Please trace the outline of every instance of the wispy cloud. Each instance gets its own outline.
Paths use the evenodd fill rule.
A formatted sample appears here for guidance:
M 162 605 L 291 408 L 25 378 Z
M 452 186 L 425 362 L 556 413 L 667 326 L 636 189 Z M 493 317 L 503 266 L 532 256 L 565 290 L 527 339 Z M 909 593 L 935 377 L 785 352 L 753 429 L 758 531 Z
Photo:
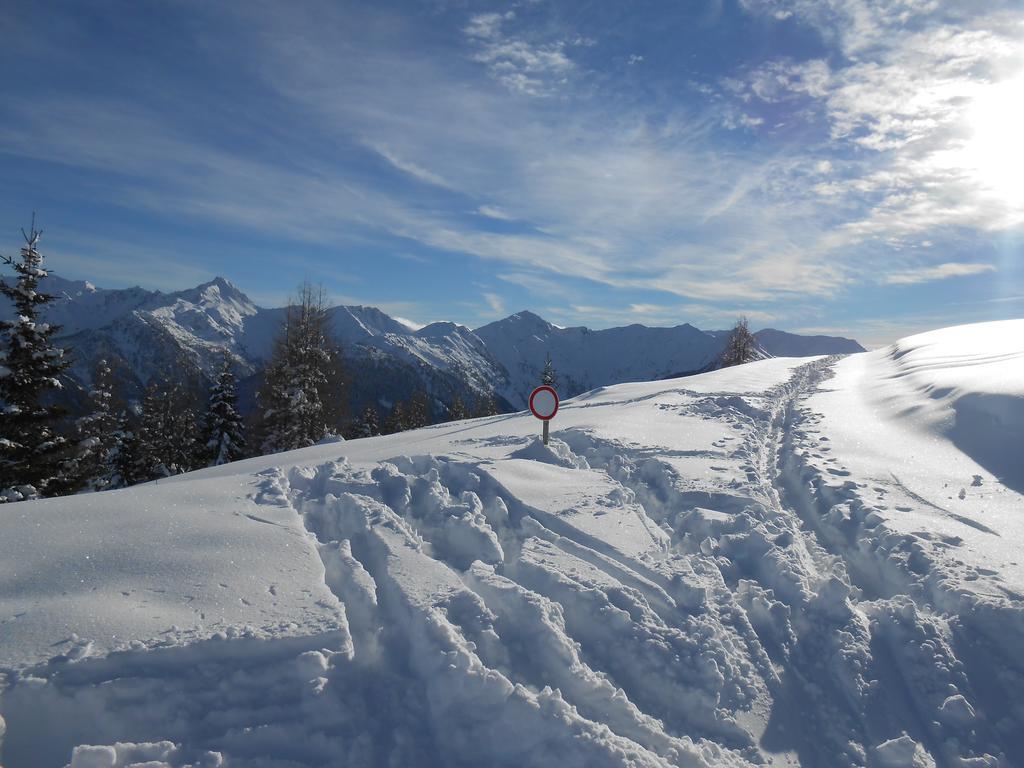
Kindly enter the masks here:
M 505 221 L 514 221 L 516 217 L 504 210 L 495 206 L 489 205 L 481 205 L 476 210 L 477 213 L 482 216 L 493 219 Z
M 751 102 L 771 103 L 807 98 L 825 119 L 833 149 L 870 152 L 856 164 L 847 164 L 844 174 L 816 186 L 821 195 L 857 212 L 825 246 L 854 244 L 870 238 L 963 227 L 997 232 L 1024 224 L 1024 185 L 1013 195 L 993 190 L 977 151 L 983 127 L 971 123 L 981 105 L 989 101 L 1024 65 L 1024 24 L 1020 13 L 1010 13 L 1006 3 L 941 5 L 931 0 L 837 0 L 825 4 L 801 0 L 743 0 L 749 9 L 772 13 L 785 10 L 839 44 L 843 62 L 831 67 L 823 60 L 766 62 L 741 80 L 731 79 L 725 84 L 749 109 Z M 1002 156 L 988 164 L 1015 162 L 1017 141 L 1006 136 L 1001 147 L 988 147 Z M 1005 116 L 984 121 L 989 125 L 1019 122 L 1008 110 Z M 1015 97 L 1005 88 L 997 102 L 1010 105 Z
M 299 14 L 275 4 L 201 6 L 196 44 L 214 47 L 249 88 L 249 99 L 213 132 L 202 116 L 221 107 L 214 97 L 158 84 L 161 99 L 133 99 L 112 88 L 99 98 L 58 90 L 4 102 L 0 144 L 7 156 L 87 171 L 90 199 L 169 221 L 200 222 L 226 232 L 320 245 L 336 254 L 389 252 L 416 276 L 423 258 L 446 274 L 452 262 L 483 261 L 489 294 L 508 305 L 523 289 L 546 303 L 605 309 L 603 318 L 669 323 L 691 310 L 696 321 L 726 324 L 739 311 L 766 323 L 790 317 L 794 301 L 833 302 L 858 290 L 979 274 L 950 267 L 989 257 L 971 250 L 980 237 L 1005 233 L 1024 224 L 1024 195 L 1012 197 L 1012 157 L 980 153 L 979 117 L 1012 82 L 1024 29 L 1011 5 L 921 0 L 743 0 L 748 12 L 817 32 L 821 43 L 802 61 L 791 52 L 691 83 L 679 99 L 677 62 L 645 46 L 654 22 L 621 33 L 608 47 L 584 18 L 546 4 L 520 3 L 498 13 L 474 13 L 458 3 L 430 11 L 435 34 L 423 34 L 424 14 L 314 1 L 317 13 Z M 400 315 L 438 316 L 435 308 L 416 305 Z M 480 315 L 499 306 L 485 298 L 474 302 Z M 236 46 L 221 50 L 215 41 L 229 38 Z M 339 275 L 348 269 L 339 259 L 330 263 Z M 583 316 L 565 309 L 561 323 Z M 935 247 L 911 248 L 927 238 Z
M 489 292 L 482 293 L 482 295 L 491 311 L 496 315 L 504 315 L 506 312 L 506 305 L 504 299 L 497 294 Z
M 395 168 L 423 182 L 447 189 L 451 187 L 450 183 L 437 174 L 430 171 L 418 164 L 404 159 L 400 157 L 388 147 L 376 142 L 366 142 L 366 145 Z
M 980 274 L 995 271 L 995 266 L 990 264 L 968 263 L 951 263 L 940 264 L 932 267 L 923 267 L 913 270 L 886 274 L 882 278 L 883 283 L 893 285 L 905 285 L 922 283 L 954 277 L 961 277 Z

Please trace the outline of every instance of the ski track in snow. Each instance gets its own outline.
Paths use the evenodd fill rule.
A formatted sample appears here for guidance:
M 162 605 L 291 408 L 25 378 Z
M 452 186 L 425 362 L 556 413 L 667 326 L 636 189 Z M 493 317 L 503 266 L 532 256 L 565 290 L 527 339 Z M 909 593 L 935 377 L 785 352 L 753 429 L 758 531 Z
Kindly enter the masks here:
M 535 443 L 502 460 L 472 460 L 460 455 L 400 457 L 374 464 L 343 461 L 263 471 L 255 502 L 298 515 L 322 561 L 324 582 L 344 608 L 340 631 L 310 638 L 238 638 L 43 664 L 8 680 L 1 707 L 8 729 L 3 753 L 6 767 L 63 765 L 74 744 L 109 744 L 76 750 L 72 767 L 118 766 L 145 759 L 172 766 L 484 765 L 637 766 L 872 766 L 971 768 L 1024 765 L 1024 700 L 1018 651 L 1024 635 L 1019 605 L 958 591 L 915 539 L 893 532 L 840 465 L 823 471 L 807 460 L 821 445 L 805 398 L 833 373 L 831 357 L 795 368 L 789 380 L 761 394 L 680 391 L 660 408 L 729 425 L 738 439 L 684 451 L 650 450 L 577 428 L 561 431 L 549 450 Z M 581 494 L 558 499 L 537 491 L 539 482 L 559 478 L 582 477 Z M 708 462 L 708 483 L 686 478 L 672 462 Z M 278 525 L 264 516 L 245 514 L 253 521 Z

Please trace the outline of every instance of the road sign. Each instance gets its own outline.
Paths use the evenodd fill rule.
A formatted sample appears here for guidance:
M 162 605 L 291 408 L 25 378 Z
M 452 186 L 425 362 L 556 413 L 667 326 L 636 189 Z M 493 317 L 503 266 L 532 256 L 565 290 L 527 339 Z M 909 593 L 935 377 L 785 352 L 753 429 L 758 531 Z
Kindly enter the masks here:
M 549 437 L 549 422 L 557 413 L 559 406 L 559 400 L 556 392 L 551 386 L 543 385 L 534 389 L 529 398 L 529 407 L 534 416 L 543 421 L 543 442 L 547 446 Z
M 543 385 L 534 389 L 529 398 L 529 407 L 535 417 L 541 420 L 546 421 L 552 419 L 557 412 L 559 405 L 559 400 L 556 392 L 551 386 Z

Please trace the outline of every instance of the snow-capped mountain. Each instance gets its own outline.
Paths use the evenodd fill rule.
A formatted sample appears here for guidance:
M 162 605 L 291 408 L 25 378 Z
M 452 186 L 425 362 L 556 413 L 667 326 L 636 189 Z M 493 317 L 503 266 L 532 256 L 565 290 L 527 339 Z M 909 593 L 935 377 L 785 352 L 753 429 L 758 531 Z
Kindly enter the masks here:
M 821 335 L 805 336 L 768 328 L 756 332 L 755 337 L 763 350 L 773 357 L 799 357 L 836 354 L 849 354 L 867 351 L 857 341 L 847 338 Z
M 583 327 L 559 328 L 530 312 L 525 311 L 476 329 L 476 334 L 509 373 L 508 386 L 500 392 L 512 403 L 524 408 L 529 394 L 538 381 L 546 356 L 551 355 L 556 373 L 559 392 L 567 398 L 595 387 L 631 381 L 653 380 L 699 371 L 713 363 L 724 343 L 711 335 L 688 324 L 667 328 L 652 328 L 640 325 L 594 330 Z
M 686 323 L 669 329 L 636 325 L 602 330 L 557 327 L 527 310 L 474 330 L 452 322 L 438 322 L 416 330 L 371 306 L 338 306 L 329 310 L 332 331 L 354 372 L 350 393 L 353 410 L 373 401 L 386 407 L 421 387 L 432 393 L 439 403 L 450 403 L 456 394 L 468 400 L 494 392 L 508 407 L 523 408 L 549 354 L 554 362 L 560 395 L 567 398 L 596 387 L 631 381 L 654 380 L 704 370 L 712 366 L 723 346 L 727 332 L 706 332 Z M 95 361 L 102 357 L 110 360 L 129 394 L 138 393 L 149 380 L 173 377 L 177 380 L 208 381 L 225 351 L 232 355 L 242 376 L 252 376 L 269 356 L 286 310 L 260 307 L 222 276 L 190 289 L 169 293 L 138 288 L 105 289 L 51 275 L 43 287 L 59 298 L 47 308 L 47 321 L 63 325 L 62 340 L 74 353 L 73 378 L 88 384 Z M 762 347 L 771 355 L 800 356 L 863 351 L 855 341 L 828 337 L 805 337 L 767 329 L 757 334 Z M 242 390 L 251 393 L 256 383 L 251 380 Z

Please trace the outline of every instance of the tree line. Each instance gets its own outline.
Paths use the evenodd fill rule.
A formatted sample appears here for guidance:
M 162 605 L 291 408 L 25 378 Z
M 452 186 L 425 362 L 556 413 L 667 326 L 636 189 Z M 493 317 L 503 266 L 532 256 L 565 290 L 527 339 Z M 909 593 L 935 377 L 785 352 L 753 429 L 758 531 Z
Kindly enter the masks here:
M 13 283 L 0 277 L 0 293 L 9 300 L 15 313 L 11 321 L 0 320 L 0 502 L 120 488 L 238 459 L 314 445 L 332 436 L 367 437 L 429 426 L 435 411 L 427 391 L 417 390 L 407 400 L 389 403 L 384 415 L 372 404 L 353 420 L 346 411 L 347 379 L 339 345 L 331 339 L 324 289 L 303 283 L 296 300 L 289 303 L 271 355 L 263 369 L 254 414 L 246 420 L 238 410 L 238 384 L 231 355 L 225 350 L 218 372 L 204 399 L 197 387 L 165 379 L 151 382 L 138 403 L 119 397 L 115 374 L 107 360 L 99 360 L 93 372 L 86 415 L 71 421 L 55 400 L 71 363 L 70 352 L 56 343 L 61 327 L 42 321 L 41 312 L 55 297 L 40 289 L 40 283 L 49 273 L 37 246 L 42 233 L 32 223 L 18 258 L 0 256 L 0 260 L 16 273 Z M 500 412 L 492 396 L 482 394 L 471 407 L 457 394 L 443 416 L 455 420 Z

